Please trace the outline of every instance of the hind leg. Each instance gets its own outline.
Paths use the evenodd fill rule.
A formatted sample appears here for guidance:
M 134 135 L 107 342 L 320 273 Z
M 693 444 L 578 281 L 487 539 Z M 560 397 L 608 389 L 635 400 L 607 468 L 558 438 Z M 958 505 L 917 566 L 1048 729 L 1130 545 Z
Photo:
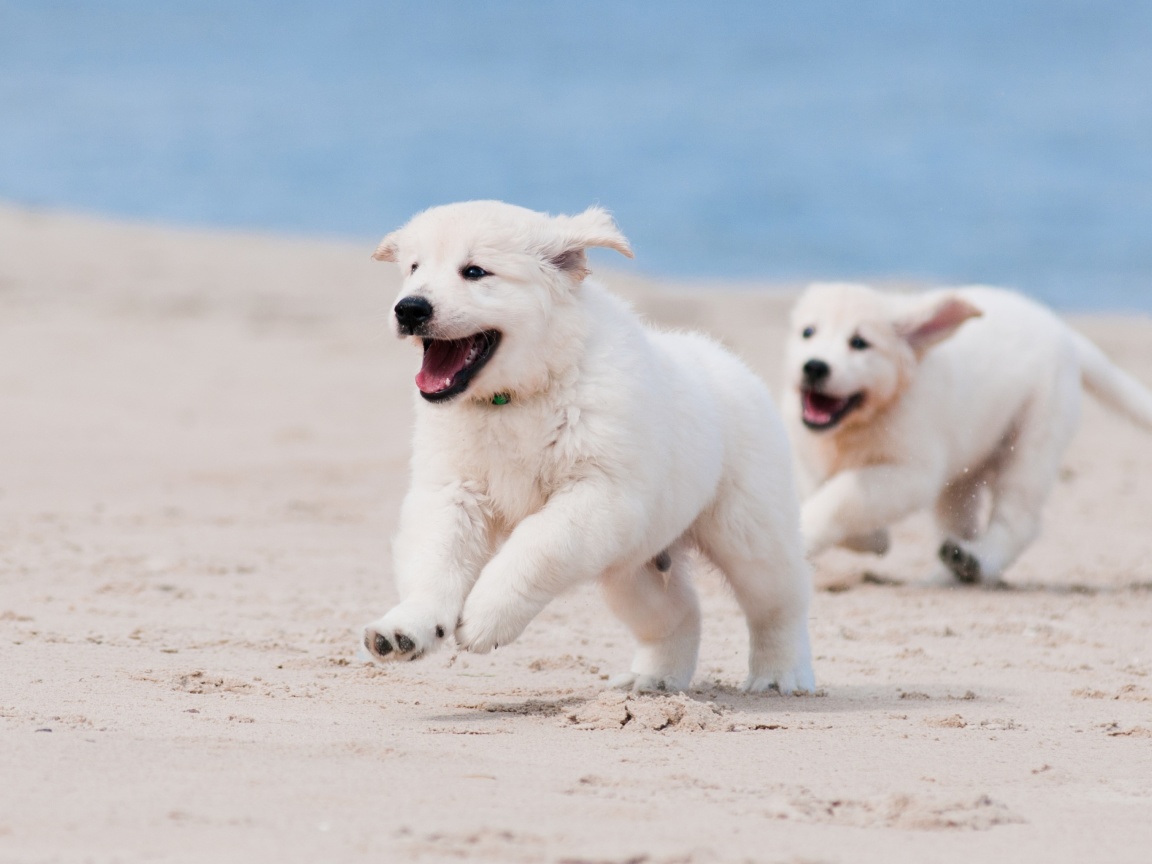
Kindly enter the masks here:
M 952 481 L 945 486 L 937 500 L 935 507 L 935 519 L 944 536 L 967 540 L 974 540 L 980 534 L 982 506 L 990 488 L 991 476 L 985 472 L 980 472 L 974 476 Z
M 610 686 L 637 691 L 651 690 L 666 691 L 683 690 L 689 685 L 696 666 L 700 635 L 700 610 L 691 579 L 692 562 L 687 550 L 678 544 L 635 571 L 620 571 L 602 576 L 601 587 L 611 611 L 629 627 L 638 643 L 630 671 L 613 678 Z
M 945 485 L 936 502 L 934 516 L 941 535 L 941 548 L 955 546 L 960 541 L 973 541 L 981 534 L 982 518 L 992 486 L 994 471 L 990 466 L 989 469 L 964 476 Z M 960 581 L 975 581 L 961 566 L 946 564 L 942 551 L 935 569 L 929 577 L 929 584 L 945 585 Z
M 987 530 L 974 540 L 945 539 L 939 550 L 939 559 L 956 580 L 965 583 L 997 583 L 1004 572 L 1039 534 L 1043 504 L 1052 486 L 1058 466 L 1059 453 L 1048 453 L 1044 459 L 1037 455 L 1030 456 L 1006 467 L 993 490 L 993 507 Z
M 789 490 L 786 486 L 778 489 L 780 500 L 764 500 L 747 489 L 730 491 L 699 521 L 694 534 L 701 548 L 726 577 L 747 620 L 750 646 L 749 671 L 744 690 L 757 693 L 773 689 L 785 694 L 815 691 L 807 618 L 810 595 L 810 575 Z
M 1046 399 L 1037 401 L 1022 418 L 1013 439 L 1007 443 L 990 483 L 992 506 L 987 529 L 975 539 L 956 537 L 946 539 L 939 549 L 939 558 L 956 579 L 962 582 L 995 584 L 1039 533 L 1043 506 L 1057 476 L 1061 457 L 1075 431 L 1079 414 L 1079 381 L 1071 373 L 1058 377 Z

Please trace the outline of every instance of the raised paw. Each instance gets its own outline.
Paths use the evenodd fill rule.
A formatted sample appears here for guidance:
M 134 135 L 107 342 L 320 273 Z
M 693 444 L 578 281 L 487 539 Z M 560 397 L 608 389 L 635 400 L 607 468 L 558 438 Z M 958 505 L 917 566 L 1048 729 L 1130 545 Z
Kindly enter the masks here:
M 941 546 L 938 553 L 940 559 L 957 581 L 967 584 L 974 584 L 981 581 L 981 568 L 979 560 L 956 543 L 950 540 L 944 542 Z
M 364 632 L 364 646 L 373 658 L 382 661 L 402 661 L 418 659 L 431 650 L 435 650 L 444 639 L 445 627 L 436 621 L 435 615 L 418 608 L 406 607 L 402 604 L 377 621 L 367 626 Z
M 466 608 L 456 629 L 455 637 L 459 647 L 472 653 L 483 654 L 513 641 L 523 630 L 525 625 L 519 625 L 514 621 L 503 616 L 472 614 Z
M 483 576 L 467 598 L 455 631 L 456 641 L 461 649 L 481 654 L 510 643 L 520 636 L 529 623 L 541 609 L 543 605 L 531 603 L 520 593 L 505 591 L 492 580 L 486 583 Z

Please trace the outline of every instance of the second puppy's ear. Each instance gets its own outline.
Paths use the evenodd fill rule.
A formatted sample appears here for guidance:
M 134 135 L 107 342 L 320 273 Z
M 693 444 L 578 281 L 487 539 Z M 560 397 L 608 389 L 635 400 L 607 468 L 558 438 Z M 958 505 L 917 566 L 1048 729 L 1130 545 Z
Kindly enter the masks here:
M 930 348 L 951 336 L 965 321 L 983 314 L 980 309 L 956 295 L 948 295 L 942 298 L 934 298 L 920 308 L 898 319 L 894 324 L 895 331 L 910 345 L 917 357 L 923 356 Z
M 371 257 L 377 261 L 394 262 L 397 260 L 398 248 L 396 237 L 396 232 L 392 232 L 384 237 Z
M 553 221 L 556 231 L 555 240 L 548 244 L 545 255 L 551 264 L 581 281 L 588 273 L 585 249 L 593 247 L 611 248 L 630 258 L 634 257 L 630 244 L 617 227 L 610 214 L 602 208 L 593 207 L 575 216 L 558 216 Z

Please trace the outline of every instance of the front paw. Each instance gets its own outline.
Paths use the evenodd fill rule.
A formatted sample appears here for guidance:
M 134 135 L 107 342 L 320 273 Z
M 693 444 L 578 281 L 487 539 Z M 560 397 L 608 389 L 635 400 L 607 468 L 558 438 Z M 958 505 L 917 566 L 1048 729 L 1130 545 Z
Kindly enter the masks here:
M 439 647 L 446 633 L 446 627 L 437 621 L 435 614 L 426 609 L 400 604 L 380 619 L 366 627 L 364 633 L 364 645 L 374 659 L 382 661 L 401 661 L 418 659 L 426 653 Z
M 493 649 L 517 639 L 539 610 L 529 606 L 525 599 L 517 595 L 501 596 L 499 592 L 484 590 L 479 582 L 466 601 L 455 635 L 458 646 L 473 653 L 487 653 Z

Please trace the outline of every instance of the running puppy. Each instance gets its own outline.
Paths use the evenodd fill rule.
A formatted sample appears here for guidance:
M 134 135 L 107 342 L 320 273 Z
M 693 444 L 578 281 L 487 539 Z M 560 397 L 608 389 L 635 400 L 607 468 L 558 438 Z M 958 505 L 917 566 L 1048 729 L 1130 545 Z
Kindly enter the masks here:
M 421 349 L 411 483 L 394 546 L 394 572 L 402 602 L 365 630 L 365 644 L 375 658 L 388 661 L 417 659 L 452 635 L 463 649 L 482 653 L 516 639 L 547 603 L 576 582 L 598 579 L 611 609 L 640 642 L 630 670 L 613 684 L 630 689 L 683 689 L 694 675 L 701 617 L 691 581 L 694 546 L 723 570 L 747 618 L 750 635 L 748 690 L 810 691 L 814 688 L 807 629 L 810 578 L 803 551 L 786 434 L 766 387 L 736 358 L 702 335 L 649 331 L 627 305 L 590 280 L 585 249 L 605 246 L 631 257 L 630 246 L 604 210 L 556 218 L 499 202 L 467 202 L 427 210 L 382 241 L 374 257 L 399 264 L 405 278 L 392 314 L 395 332 Z
M 887 526 L 920 509 L 932 507 L 942 536 L 936 580 L 995 583 L 1038 534 L 1042 506 L 1056 478 L 1061 457 L 1078 425 L 1082 385 L 1114 409 L 1152 431 L 1152 394 L 1047 309 L 1013 292 L 985 287 L 969 287 L 917 295 L 885 294 L 858 284 L 818 284 L 807 289 L 794 308 L 787 363 L 790 377 L 786 411 L 800 460 L 815 489 L 802 508 L 803 533 L 811 554 L 835 545 L 884 554 L 888 545 Z

